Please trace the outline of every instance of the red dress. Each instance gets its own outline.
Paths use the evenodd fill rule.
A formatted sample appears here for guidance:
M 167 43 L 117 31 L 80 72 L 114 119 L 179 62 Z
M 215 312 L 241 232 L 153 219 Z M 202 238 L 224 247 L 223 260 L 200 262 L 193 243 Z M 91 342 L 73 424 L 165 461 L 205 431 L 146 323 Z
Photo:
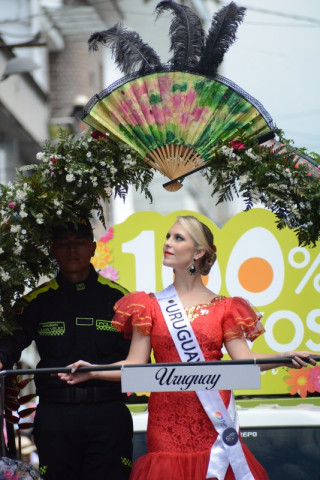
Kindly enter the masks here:
M 153 392 L 150 397 L 148 405 L 149 416 L 147 434 L 148 453 L 136 460 L 129 480 L 205 480 L 211 448 L 218 434 L 206 414 L 195 392 Z M 221 350 L 223 342 L 244 336 L 252 341 L 264 331 L 260 321 L 260 317 L 249 305 L 246 301 L 238 297 L 217 297 L 209 304 L 203 304 L 186 310 L 188 316 L 206 361 L 216 361 L 222 358 Z M 130 293 L 118 301 L 114 308 L 116 313 L 112 323 L 118 329 L 124 332 L 126 337 L 130 337 L 133 325 L 137 327 L 140 333 L 150 335 L 155 358 L 158 363 L 175 362 L 181 361 L 169 332 L 157 301 L 152 294 L 148 295 L 144 292 Z M 256 480 L 267 480 L 268 476 L 263 468 L 244 444 L 243 448 L 250 469 Z M 226 407 L 229 403 L 230 391 L 220 391 Z M 235 480 L 230 464 L 224 480 Z

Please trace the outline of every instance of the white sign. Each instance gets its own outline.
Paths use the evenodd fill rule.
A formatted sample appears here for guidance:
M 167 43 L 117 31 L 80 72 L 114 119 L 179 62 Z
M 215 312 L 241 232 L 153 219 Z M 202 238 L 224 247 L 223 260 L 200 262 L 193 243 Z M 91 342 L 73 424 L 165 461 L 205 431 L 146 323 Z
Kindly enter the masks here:
M 175 366 L 157 364 L 146 366 L 129 366 L 127 365 L 122 368 L 122 392 L 155 392 L 178 391 L 224 390 L 243 389 L 260 389 L 260 368 L 256 365 L 225 365 L 217 366 L 195 364 Z

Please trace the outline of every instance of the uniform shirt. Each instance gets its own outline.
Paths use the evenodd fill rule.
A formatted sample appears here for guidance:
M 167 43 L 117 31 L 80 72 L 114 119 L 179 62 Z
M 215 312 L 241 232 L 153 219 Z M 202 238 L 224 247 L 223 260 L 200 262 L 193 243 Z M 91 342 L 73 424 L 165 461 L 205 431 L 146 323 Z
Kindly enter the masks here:
M 114 303 L 127 293 L 126 289 L 98 274 L 91 265 L 90 274 L 85 281 L 77 283 L 70 282 L 60 273 L 52 280 L 43 284 L 19 300 L 14 308 L 15 320 L 20 328 L 15 330 L 13 334 L 2 339 L 0 343 L 0 359 L 3 364 L 4 369 L 12 368 L 13 364 L 19 360 L 22 350 L 35 340 L 40 358 L 37 368 L 64 367 L 80 359 L 96 364 L 109 364 L 126 358 L 130 344 L 111 324 Z M 48 374 L 39 374 L 34 377 L 38 396 L 44 388 L 50 387 L 64 388 L 68 385 L 56 376 L 52 376 Z M 86 383 L 90 386 L 102 385 L 109 388 L 111 394 L 120 395 L 120 382 L 109 382 L 93 380 Z

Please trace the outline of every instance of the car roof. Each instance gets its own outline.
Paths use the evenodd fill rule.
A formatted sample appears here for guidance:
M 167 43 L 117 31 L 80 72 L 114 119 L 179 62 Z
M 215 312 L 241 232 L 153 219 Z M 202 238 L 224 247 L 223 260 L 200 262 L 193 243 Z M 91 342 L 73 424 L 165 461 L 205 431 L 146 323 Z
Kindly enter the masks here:
M 239 423 L 242 428 L 265 428 L 298 427 L 320 427 L 320 407 L 318 406 L 307 404 L 302 404 L 294 406 L 280 406 L 276 404 L 267 404 L 269 405 L 257 406 L 250 408 L 243 408 L 238 406 Z M 132 413 L 134 429 L 135 432 L 145 432 L 147 427 L 148 413 L 146 409 L 144 412 Z

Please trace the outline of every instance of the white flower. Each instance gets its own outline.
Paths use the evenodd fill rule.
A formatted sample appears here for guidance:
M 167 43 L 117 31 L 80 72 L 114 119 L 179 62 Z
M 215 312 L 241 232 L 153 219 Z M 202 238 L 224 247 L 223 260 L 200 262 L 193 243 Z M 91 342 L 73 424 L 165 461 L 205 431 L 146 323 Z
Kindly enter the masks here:
M 0 253 L 1 255 L 4 251 L 0 246 Z
M 116 169 L 113 165 L 110 169 L 111 174 L 114 174 L 118 171 L 117 168 Z
M 61 216 L 62 212 L 62 209 L 61 211 L 60 209 L 56 211 L 56 214 L 59 216 Z
M 38 152 L 36 155 L 37 160 L 43 160 L 45 156 L 46 155 L 42 152 Z
M 9 280 L 10 279 L 10 275 L 6 272 L 2 270 L 0 273 L 1 279 L 5 282 Z
M 104 167 L 105 165 L 106 167 L 106 162 L 102 161 L 101 160 L 100 165 Z
M 22 229 L 21 231 L 21 235 L 22 233 L 23 235 L 27 234 L 27 230 L 26 229 Z
M 71 173 L 70 173 L 66 175 L 66 181 L 70 183 L 71 182 L 75 180 L 75 176 Z
M 247 150 L 246 149 L 245 153 L 247 156 L 253 160 L 257 160 L 255 161 L 261 160 L 261 157 L 252 152 L 252 149 L 251 148 Z
M 86 155 L 88 159 L 89 158 L 90 158 L 92 154 L 91 153 L 89 150 Z
M 26 218 L 28 215 L 28 213 L 21 209 L 20 212 L 20 217 L 22 218 Z
M 19 225 L 11 225 L 10 230 L 12 233 L 16 233 L 20 231 L 21 230 L 21 226 Z
M 18 245 L 13 251 L 14 254 L 16 255 L 20 255 L 22 250 L 22 246 L 20 245 Z
M 39 224 L 43 224 L 44 222 L 43 214 L 39 213 L 40 214 L 37 214 L 35 218 L 36 218 L 36 222 Z

